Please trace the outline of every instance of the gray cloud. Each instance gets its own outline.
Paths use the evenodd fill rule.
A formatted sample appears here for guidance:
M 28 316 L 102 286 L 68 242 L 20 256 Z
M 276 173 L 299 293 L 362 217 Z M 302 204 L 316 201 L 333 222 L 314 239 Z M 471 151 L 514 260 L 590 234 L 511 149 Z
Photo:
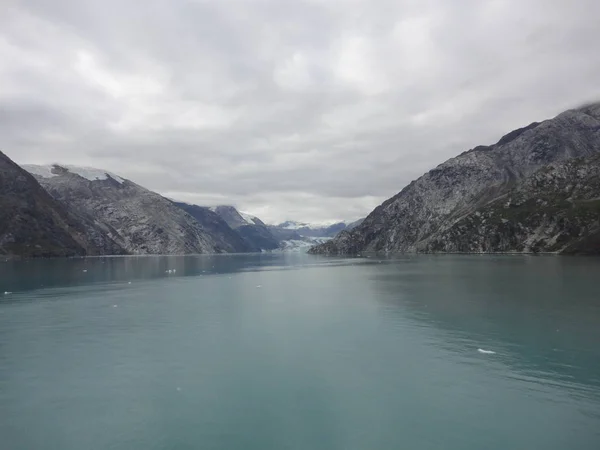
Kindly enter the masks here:
M 493 0 L 484 2 L 473 0 L 230 0 L 224 1 L 154 0 L 146 1 L 11 0 L 0 18 L 0 147 L 19 163 L 59 162 L 90 165 L 110 170 L 171 197 L 203 204 L 232 203 L 269 221 L 351 219 L 361 217 L 416 177 L 444 160 L 476 145 L 492 143 L 509 130 L 553 115 L 569 107 L 600 98 L 600 55 L 598 51 L 600 3 L 595 0 Z

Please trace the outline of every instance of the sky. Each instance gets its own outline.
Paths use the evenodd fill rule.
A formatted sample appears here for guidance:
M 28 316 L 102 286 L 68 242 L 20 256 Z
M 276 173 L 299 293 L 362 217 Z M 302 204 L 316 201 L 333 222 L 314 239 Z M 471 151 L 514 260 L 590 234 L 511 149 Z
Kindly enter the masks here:
M 59 163 L 90 166 L 109 170 L 171 198 L 201 205 L 232 204 L 273 224 L 288 219 L 312 222 L 358 219 L 434 166 L 472 147 L 493 143 L 509 131 L 600 98 L 600 2 L 596 0 L 116 0 L 3 0 L 0 18 L 0 149 L 18 163 Z

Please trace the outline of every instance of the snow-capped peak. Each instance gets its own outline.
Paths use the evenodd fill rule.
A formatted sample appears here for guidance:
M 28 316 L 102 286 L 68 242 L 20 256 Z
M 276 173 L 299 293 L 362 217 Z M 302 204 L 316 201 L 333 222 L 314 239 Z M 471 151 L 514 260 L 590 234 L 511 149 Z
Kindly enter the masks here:
M 250 225 L 255 225 L 256 223 L 256 217 L 240 211 L 238 211 L 241 217 Z
M 110 177 L 111 178 L 119 183 L 123 183 L 125 180 L 118 176 L 110 172 L 94 168 L 59 164 L 52 164 L 50 165 L 23 165 L 22 167 L 29 172 L 35 175 L 45 178 L 52 178 L 60 175 L 60 169 L 63 169 L 71 173 L 81 176 L 81 177 L 91 181 L 102 180 L 106 180 Z

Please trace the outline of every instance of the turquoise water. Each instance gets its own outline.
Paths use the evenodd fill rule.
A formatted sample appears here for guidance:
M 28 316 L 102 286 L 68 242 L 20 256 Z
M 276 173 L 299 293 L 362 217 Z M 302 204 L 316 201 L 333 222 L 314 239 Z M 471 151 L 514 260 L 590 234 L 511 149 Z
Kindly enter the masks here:
M 390 259 L 329 259 L 296 254 L 230 256 L 115 258 L 0 263 L 0 291 L 13 292 L 0 297 L 0 449 L 58 449 L 229 449 L 368 450 L 387 449 L 542 449 L 599 450 L 600 440 L 600 259 L 512 256 L 419 256 Z

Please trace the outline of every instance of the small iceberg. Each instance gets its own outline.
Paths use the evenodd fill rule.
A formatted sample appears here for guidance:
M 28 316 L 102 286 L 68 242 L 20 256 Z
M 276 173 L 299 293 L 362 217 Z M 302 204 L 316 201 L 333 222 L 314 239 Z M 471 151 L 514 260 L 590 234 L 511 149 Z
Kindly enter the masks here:
M 496 354 L 496 352 L 490 350 L 486 350 L 479 348 L 478 351 L 479 353 L 486 354 Z
M 8 295 L 12 294 L 12 292 L 6 291 L 5 290 L 4 295 Z

